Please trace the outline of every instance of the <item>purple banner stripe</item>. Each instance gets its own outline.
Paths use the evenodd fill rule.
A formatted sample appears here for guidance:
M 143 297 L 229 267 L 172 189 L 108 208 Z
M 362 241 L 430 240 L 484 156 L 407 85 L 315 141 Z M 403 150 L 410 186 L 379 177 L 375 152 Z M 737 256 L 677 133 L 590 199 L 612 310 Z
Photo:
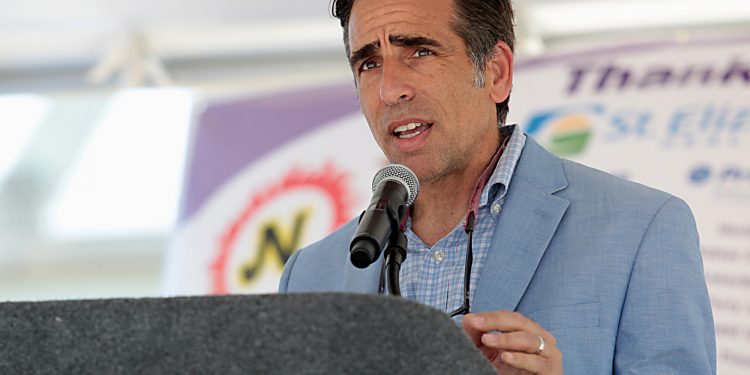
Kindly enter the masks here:
M 188 157 L 187 172 L 183 189 L 181 209 L 179 216 L 180 223 L 194 214 L 219 187 L 241 169 L 272 150 L 336 119 L 360 110 L 353 86 L 349 84 L 298 90 L 245 101 L 241 100 L 209 106 L 196 123 L 191 153 Z M 276 176 L 269 176 L 270 180 Z
M 678 42 L 674 40 L 667 40 L 619 45 L 608 47 L 579 51 L 568 53 L 548 54 L 537 58 L 519 59 L 514 68 L 518 71 L 541 67 L 551 64 L 575 60 L 590 58 L 594 58 L 616 54 L 642 52 L 670 47 L 708 46 L 716 46 L 736 44 L 746 44 L 750 43 L 750 38 L 746 36 L 739 36 L 731 38 L 693 40 L 683 43 Z

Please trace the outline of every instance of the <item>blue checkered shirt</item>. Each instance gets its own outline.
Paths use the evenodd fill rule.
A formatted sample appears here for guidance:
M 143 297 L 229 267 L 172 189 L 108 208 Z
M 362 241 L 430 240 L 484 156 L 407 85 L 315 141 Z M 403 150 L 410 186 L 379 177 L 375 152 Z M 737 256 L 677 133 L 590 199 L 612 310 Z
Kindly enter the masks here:
M 463 296 L 466 253 L 468 244 L 468 236 L 464 231 L 464 217 L 449 234 L 440 240 L 430 248 L 411 230 L 411 220 L 406 223 L 405 231 L 408 241 L 407 256 L 402 266 L 400 277 L 401 294 L 403 298 L 414 300 L 447 312 L 455 310 L 463 304 Z M 482 192 L 473 235 L 473 259 L 470 289 L 470 301 L 472 301 L 478 282 L 478 276 L 481 272 L 490 246 L 495 225 L 502 210 L 502 205 L 516 165 L 526 141 L 526 137 L 518 127 L 514 126 L 511 137 L 492 174 Z M 460 314 L 455 320 L 463 319 Z

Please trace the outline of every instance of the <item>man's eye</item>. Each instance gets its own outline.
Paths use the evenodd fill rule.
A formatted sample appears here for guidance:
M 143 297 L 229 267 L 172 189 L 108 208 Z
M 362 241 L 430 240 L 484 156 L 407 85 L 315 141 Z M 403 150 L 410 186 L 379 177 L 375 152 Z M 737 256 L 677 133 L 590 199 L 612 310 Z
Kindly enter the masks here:
M 414 53 L 413 57 L 423 57 L 433 55 L 433 53 L 431 50 L 425 49 L 417 49 Z
M 370 60 L 365 62 L 360 66 L 360 71 L 366 71 L 375 68 L 376 68 L 380 65 L 375 61 Z

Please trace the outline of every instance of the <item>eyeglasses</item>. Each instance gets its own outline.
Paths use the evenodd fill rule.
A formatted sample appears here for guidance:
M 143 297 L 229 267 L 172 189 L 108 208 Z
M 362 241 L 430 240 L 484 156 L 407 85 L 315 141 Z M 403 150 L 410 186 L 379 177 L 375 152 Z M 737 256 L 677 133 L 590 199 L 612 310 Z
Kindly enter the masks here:
M 459 308 L 449 313 L 450 318 L 460 315 L 469 313 L 470 309 L 470 291 L 471 275 L 473 259 L 473 252 L 472 248 L 474 224 L 475 224 L 475 215 L 474 211 L 470 211 L 467 217 L 465 228 L 465 232 L 468 236 L 468 242 L 464 274 L 464 282 L 463 303 Z M 378 291 L 381 295 L 385 293 L 385 288 L 386 262 L 383 262 L 383 266 L 381 270 L 379 285 Z M 400 296 L 400 292 L 394 294 Z
M 465 231 L 468 236 L 468 243 L 466 257 L 464 277 L 464 298 L 462 306 L 448 314 L 451 318 L 458 315 L 467 314 L 470 310 L 470 300 L 469 302 L 470 290 L 471 274 L 473 258 L 472 246 L 473 238 L 473 232 L 475 220 L 474 212 L 472 210 L 468 216 Z

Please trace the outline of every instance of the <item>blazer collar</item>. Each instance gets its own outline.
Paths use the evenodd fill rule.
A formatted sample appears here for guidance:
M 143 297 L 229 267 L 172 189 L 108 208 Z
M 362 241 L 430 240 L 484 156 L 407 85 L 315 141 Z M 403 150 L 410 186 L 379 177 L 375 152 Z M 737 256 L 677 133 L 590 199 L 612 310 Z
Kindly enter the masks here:
M 478 286 L 472 304 L 472 312 L 499 310 L 515 310 L 527 287 L 570 202 L 553 194 L 567 187 L 567 182 L 561 160 L 544 149 L 528 136 L 525 146 L 508 189 L 504 205 L 493 235 L 491 247 L 480 274 Z
M 552 154 L 537 143 L 531 136 L 527 135 L 525 144 L 520 158 L 511 182 L 515 181 L 522 180 L 535 187 L 541 192 L 545 192 L 550 194 L 555 193 L 567 187 L 568 183 L 562 164 L 562 160 L 558 157 Z

